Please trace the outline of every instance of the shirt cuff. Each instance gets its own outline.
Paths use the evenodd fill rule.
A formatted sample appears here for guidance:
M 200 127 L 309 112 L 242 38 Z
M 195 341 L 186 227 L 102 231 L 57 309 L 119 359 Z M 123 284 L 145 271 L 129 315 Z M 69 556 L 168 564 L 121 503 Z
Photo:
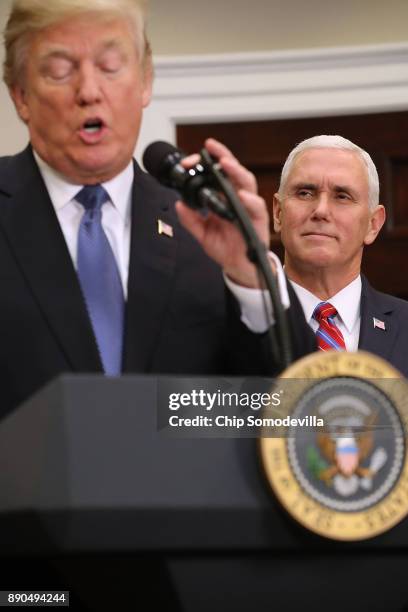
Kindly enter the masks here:
M 239 285 L 233 282 L 224 274 L 225 283 L 240 305 L 241 313 L 241 321 L 247 326 L 249 330 L 255 333 L 262 333 L 266 332 L 270 325 L 275 323 L 274 315 L 269 292 L 265 290 L 247 288 Z M 268 254 L 269 259 L 274 262 L 276 269 L 276 273 L 280 297 L 284 308 L 289 308 L 290 302 L 285 276 L 282 265 L 278 257 L 273 253 L 269 251 Z M 264 295 L 266 306 L 266 314 L 265 310 L 263 297 Z

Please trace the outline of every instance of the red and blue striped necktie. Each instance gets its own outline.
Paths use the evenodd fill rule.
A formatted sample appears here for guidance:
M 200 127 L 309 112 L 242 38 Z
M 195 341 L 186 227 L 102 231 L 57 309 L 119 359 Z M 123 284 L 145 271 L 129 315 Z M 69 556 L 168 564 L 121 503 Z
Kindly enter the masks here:
M 316 307 L 313 313 L 312 317 L 319 323 L 319 327 L 316 333 L 317 342 L 319 350 L 325 351 L 332 350 L 346 350 L 344 338 L 341 332 L 334 322 L 334 318 L 338 311 L 329 302 L 321 302 Z

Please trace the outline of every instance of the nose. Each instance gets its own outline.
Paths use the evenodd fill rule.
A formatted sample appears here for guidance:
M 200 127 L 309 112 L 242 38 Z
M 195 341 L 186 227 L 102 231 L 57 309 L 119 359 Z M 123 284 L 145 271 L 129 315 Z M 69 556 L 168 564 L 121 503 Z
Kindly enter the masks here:
M 330 198 L 328 193 L 324 191 L 320 191 L 315 201 L 315 205 L 313 210 L 312 217 L 316 219 L 327 219 L 330 215 Z
M 77 97 L 77 101 L 80 106 L 85 106 L 92 105 L 100 101 L 101 97 L 101 90 L 97 72 L 95 67 L 90 64 L 82 65 L 78 74 Z

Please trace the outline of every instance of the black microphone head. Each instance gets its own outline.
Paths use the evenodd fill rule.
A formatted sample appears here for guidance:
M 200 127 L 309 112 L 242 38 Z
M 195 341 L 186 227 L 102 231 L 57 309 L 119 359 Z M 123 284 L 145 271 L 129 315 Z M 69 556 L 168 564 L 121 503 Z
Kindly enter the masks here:
M 150 144 L 145 150 L 143 156 L 143 164 L 148 173 L 157 178 L 161 182 L 167 184 L 168 182 L 168 174 L 172 167 L 180 161 L 184 156 L 181 151 L 171 144 L 163 141 L 157 141 Z
M 185 157 L 184 153 L 171 144 L 162 141 L 158 141 L 149 145 L 145 151 L 143 157 L 143 162 L 145 169 L 163 185 L 178 191 L 184 201 L 193 208 L 202 208 L 206 205 L 202 203 L 202 197 L 206 198 L 208 196 L 202 196 L 202 191 L 209 180 L 204 167 L 200 164 L 185 170 L 180 161 Z

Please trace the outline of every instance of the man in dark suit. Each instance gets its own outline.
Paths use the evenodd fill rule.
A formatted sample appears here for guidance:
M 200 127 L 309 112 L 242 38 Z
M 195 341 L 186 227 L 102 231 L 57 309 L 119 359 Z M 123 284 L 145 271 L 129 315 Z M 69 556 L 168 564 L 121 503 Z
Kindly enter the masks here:
M 385 209 L 379 202 L 379 184 L 377 171 L 369 155 L 353 143 L 339 136 L 317 136 L 302 142 L 290 153 L 283 168 L 279 192 L 274 197 L 274 227 L 281 235 L 285 250 L 285 272 L 301 305 L 295 304 L 292 315 L 300 317 L 303 312 L 308 323 L 317 336 L 319 349 L 339 348 L 367 350 L 386 359 L 404 374 L 408 376 L 408 302 L 374 290 L 360 272 L 364 246 L 374 242 L 385 220 Z M 322 303 L 333 306 L 328 321 L 322 321 L 319 312 Z
M 258 284 L 254 268 L 246 259 L 244 244 L 235 226 L 210 215 L 202 222 L 206 229 L 197 237 L 209 256 L 180 224 L 175 211 L 176 193 L 160 186 L 142 171 L 132 159 L 144 107 L 150 102 L 152 75 L 150 48 L 144 33 L 144 11 L 139 0 L 113 0 L 109 2 L 60 0 L 36 2 L 15 0 L 5 34 L 6 48 L 5 79 L 19 115 L 29 129 L 30 145 L 21 155 L 0 159 L 0 276 L 2 295 L 0 302 L 0 352 L 2 416 L 61 372 L 102 372 L 113 375 L 128 372 L 227 374 L 268 374 L 274 371 L 263 335 L 251 333 L 240 320 L 240 304 L 225 286 L 220 267 L 232 288 L 243 286 L 249 290 Z M 208 140 L 207 145 L 238 188 L 263 242 L 268 243 L 267 215 L 263 200 L 256 193 L 255 180 L 220 143 Z M 177 206 L 182 221 L 189 225 L 189 211 L 180 201 Z

